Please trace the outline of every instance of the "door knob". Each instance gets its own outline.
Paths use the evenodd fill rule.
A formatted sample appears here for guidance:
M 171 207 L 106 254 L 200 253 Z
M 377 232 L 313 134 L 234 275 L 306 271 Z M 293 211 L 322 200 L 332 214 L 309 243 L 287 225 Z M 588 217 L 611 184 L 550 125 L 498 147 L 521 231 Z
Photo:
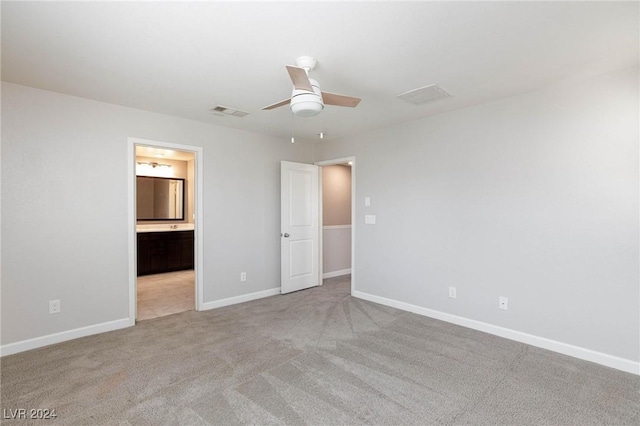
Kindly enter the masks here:
M 288 233 L 284 233 L 283 237 L 284 236 L 286 238 L 288 238 L 290 235 Z

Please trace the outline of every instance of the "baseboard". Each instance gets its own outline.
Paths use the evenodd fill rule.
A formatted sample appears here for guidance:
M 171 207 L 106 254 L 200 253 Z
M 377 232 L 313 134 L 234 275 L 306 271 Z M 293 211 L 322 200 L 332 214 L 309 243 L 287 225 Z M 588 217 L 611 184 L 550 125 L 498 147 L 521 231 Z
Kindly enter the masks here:
M 123 319 L 116 320 L 79 328 L 21 341 L 0 346 L 0 356 L 6 356 L 66 341 L 101 333 L 112 331 L 128 327 L 132 325 L 128 317 Z
M 224 299 L 208 302 L 203 303 L 201 310 L 208 310 L 241 303 L 258 299 L 280 294 L 280 287 L 279 287 L 266 290 L 242 295 Z
M 403 302 L 358 291 L 354 291 L 352 295 L 358 298 L 391 307 L 429 317 L 491 334 L 577 358 L 638 375 L 640 375 L 640 362 L 626 359 L 561 342 L 498 326 L 418 306 Z
M 61 332 L 0 346 L 0 356 L 5 356 L 62 342 L 92 335 L 116 330 L 128 327 L 133 325 L 129 318 L 122 319 Z M 280 287 L 267 290 L 215 301 L 204 303 L 202 310 L 207 310 L 249 301 L 280 294 Z
M 336 277 L 350 274 L 351 272 L 351 268 L 347 268 L 349 269 L 345 269 L 331 272 L 323 273 L 323 279 Z

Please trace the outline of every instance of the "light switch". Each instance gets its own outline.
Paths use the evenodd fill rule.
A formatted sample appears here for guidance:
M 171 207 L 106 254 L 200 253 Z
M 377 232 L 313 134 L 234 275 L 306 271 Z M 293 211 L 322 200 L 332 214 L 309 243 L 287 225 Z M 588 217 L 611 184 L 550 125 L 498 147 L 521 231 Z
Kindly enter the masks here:
M 365 215 L 365 224 L 376 224 L 376 216 L 374 215 Z
M 364 203 L 365 207 L 367 207 L 371 205 L 371 201 L 370 197 L 365 197 L 364 199 Z

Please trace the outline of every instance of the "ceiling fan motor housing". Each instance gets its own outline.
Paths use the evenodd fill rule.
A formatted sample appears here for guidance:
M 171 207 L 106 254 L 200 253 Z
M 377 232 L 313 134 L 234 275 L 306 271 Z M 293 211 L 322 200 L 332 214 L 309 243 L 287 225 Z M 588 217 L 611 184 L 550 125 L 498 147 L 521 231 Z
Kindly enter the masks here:
M 303 90 L 293 89 L 291 97 L 290 108 L 294 115 L 304 117 L 311 117 L 319 114 L 323 110 L 324 106 L 318 82 L 314 79 L 310 78 L 309 79 L 314 92 Z

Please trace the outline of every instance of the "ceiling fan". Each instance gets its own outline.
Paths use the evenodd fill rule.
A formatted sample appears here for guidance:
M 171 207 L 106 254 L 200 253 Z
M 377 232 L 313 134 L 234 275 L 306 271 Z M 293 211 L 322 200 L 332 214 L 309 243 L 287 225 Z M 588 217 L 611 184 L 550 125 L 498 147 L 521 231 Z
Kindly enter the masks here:
M 296 66 L 285 66 L 288 72 L 293 85 L 293 90 L 290 98 L 264 107 L 262 110 L 270 110 L 290 103 L 290 108 L 294 115 L 304 117 L 311 117 L 320 113 L 325 105 L 331 105 L 349 107 L 356 107 L 362 99 L 353 97 L 325 92 L 320 91 L 318 81 L 309 77 L 308 73 L 316 67 L 317 60 L 308 56 L 302 56 L 296 59 Z

